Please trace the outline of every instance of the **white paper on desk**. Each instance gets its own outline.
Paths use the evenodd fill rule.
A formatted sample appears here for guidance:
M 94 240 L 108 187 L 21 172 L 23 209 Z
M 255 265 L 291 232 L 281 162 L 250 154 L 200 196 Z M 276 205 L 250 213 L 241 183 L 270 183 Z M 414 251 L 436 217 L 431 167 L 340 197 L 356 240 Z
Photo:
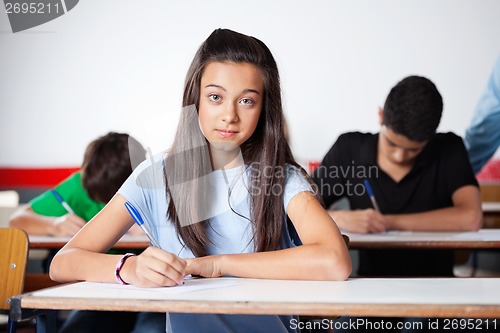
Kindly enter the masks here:
M 358 233 L 353 233 L 342 231 L 342 233 L 349 237 L 351 240 L 356 241 L 375 241 L 373 242 L 379 241 L 396 240 L 397 238 L 402 236 L 411 234 L 411 231 L 399 232 L 401 231 L 390 231 L 378 233 L 370 233 L 366 234 Z
M 30 242 L 39 243 L 65 243 L 69 242 L 70 239 L 71 241 L 71 237 L 59 237 L 45 236 L 29 235 L 29 238 Z M 149 242 L 149 241 L 146 235 L 133 235 L 125 234 L 120 238 L 119 243 L 120 241 L 135 242 Z
M 496 241 L 500 240 L 500 229 L 482 229 L 477 232 L 466 232 L 460 233 L 454 236 L 453 237 L 453 238 L 463 240 L 467 240 L 488 241 Z
M 144 292 L 149 292 L 169 294 L 180 294 L 203 290 L 231 287 L 240 284 L 236 281 L 224 282 L 219 279 L 185 279 L 185 284 L 171 287 L 164 287 L 146 288 L 129 285 L 124 285 L 105 283 L 98 283 L 84 282 L 77 287 L 92 289 L 92 290 L 99 289 L 105 289 L 134 290 Z
M 72 238 L 70 237 L 59 237 L 45 236 L 29 235 L 30 244 L 31 243 L 50 243 L 55 242 L 62 243 L 66 243 Z

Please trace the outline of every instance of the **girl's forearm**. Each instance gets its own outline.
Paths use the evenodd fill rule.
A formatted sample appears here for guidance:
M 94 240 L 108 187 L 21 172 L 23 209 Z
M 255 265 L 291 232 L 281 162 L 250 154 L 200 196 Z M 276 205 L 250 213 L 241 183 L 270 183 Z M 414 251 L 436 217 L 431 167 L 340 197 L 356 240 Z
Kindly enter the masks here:
M 241 277 L 256 278 L 283 279 L 304 280 L 344 280 L 348 278 L 352 270 L 350 258 L 348 252 L 343 250 L 327 249 L 318 245 L 304 245 L 298 247 L 275 251 L 243 254 L 223 255 L 217 257 L 216 262 L 221 274 Z
M 62 282 L 84 281 L 112 283 L 116 282 L 115 273 L 115 267 L 122 255 L 113 255 L 93 252 L 77 248 L 63 249 L 54 257 L 50 267 L 50 278 L 55 281 Z

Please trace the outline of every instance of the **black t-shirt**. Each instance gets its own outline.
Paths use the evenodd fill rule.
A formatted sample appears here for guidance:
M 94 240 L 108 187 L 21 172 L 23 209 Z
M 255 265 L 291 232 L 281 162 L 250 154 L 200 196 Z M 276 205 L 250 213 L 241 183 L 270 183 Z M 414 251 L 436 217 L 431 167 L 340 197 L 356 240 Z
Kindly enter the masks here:
M 470 166 L 467 153 L 460 137 L 452 133 L 439 133 L 429 142 L 418 156 L 412 169 L 400 182 L 396 182 L 378 167 L 376 158 L 377 154 L 378 134 L 353 132 L 341 135 L 313 174 L 313 180 L 317 185 L 326 207 L 342 197 L 348 197 L 352 210 L 373 208 L 363 183 L 365 179 L 369 181 L 382 214 L 417 213 L 452 206 L 452 195 L 458 189 L 467 185 L 478 185 Z M 360 250 L 360 263 L 358 271 L 359 275 L 382 276 L 398 275 L 403 276 L 453 276 L 453 252 L 448 250 L 390 250 Z

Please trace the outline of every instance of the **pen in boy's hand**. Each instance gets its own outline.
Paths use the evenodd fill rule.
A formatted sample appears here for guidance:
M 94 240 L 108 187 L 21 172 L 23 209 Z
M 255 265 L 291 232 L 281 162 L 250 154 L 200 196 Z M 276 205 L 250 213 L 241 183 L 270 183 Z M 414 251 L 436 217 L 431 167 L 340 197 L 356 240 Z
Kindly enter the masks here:
M 56 190 L 52 189 L 51 192 L 54 196 L 60 203 L 68 213 L 75 215 L 74 211 L 72 209 L 62 197 Z
M 370 199 L 373 206 L 376 211 L 380 213 L 380 210 L 375 198 L 373 190 L 368 180 L 366 178 L 364 181 L 364 184 Z
M 126 208 L 134 220 L 141 228 L 147 236 L 151 243 L 154 247 L 161 248 L 159 244 L 157 242 L 144 225 L 144 222 L 141 216 L 134 206 L 129 202 L 125 202 L 124 204 Z

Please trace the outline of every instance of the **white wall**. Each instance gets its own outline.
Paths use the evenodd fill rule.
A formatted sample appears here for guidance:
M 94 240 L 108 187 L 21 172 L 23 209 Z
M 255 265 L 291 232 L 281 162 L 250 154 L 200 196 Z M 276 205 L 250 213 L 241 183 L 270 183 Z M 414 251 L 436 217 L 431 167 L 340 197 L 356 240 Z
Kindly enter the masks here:
M 500 48 L 500 0 L 465 0 L 267 1 L 179 1 L 85 0 L 60 18 L 24 32 L 12 34 L 5 12 L 0 12 L 0 166 L 75 166 L 81 163 L 83 151 L 89 141 L 110 130 L 129 132 L 156 151 L 167 147 L 175 130 L 186 70 L 198 46 L 215 28 L 225 27 L 258 37 L 271 48 L 280 66 L 287 117 L 292 135 L 292 147 L 299 160 L 320 159 L 340 133 L 351 130 L 378 131 L 376 108 L 383 104 L 389 89 L 400 79 L 411 74 L 425 75 L 434 81 L 444 98 L 445 108 L 440 130 L 463 134 Z

